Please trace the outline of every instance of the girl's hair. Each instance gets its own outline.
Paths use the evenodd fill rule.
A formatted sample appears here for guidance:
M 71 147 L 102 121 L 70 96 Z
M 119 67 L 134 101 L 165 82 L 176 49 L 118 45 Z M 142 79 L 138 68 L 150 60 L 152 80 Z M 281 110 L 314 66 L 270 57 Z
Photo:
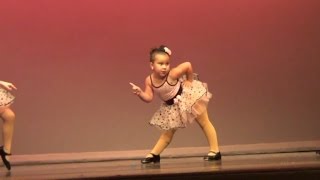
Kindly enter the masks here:
M 166 55 L 171 56 L 171 52 L 169 48 L 167 46 L 163 45 L 162 45 L 157 48 L 152 48 L 150 52 L 150 62 L 154 62 L 155 58 L 155 55 L 158 54 L 168 54 Z

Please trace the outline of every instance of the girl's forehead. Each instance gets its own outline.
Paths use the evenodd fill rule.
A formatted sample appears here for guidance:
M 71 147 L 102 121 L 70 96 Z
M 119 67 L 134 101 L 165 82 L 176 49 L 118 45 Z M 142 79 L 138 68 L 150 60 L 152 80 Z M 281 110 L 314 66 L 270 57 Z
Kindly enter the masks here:
M 155 62 L 164 61 L 170 61 L 170 57 L 166 54 L 156 54 L 155 57 Z

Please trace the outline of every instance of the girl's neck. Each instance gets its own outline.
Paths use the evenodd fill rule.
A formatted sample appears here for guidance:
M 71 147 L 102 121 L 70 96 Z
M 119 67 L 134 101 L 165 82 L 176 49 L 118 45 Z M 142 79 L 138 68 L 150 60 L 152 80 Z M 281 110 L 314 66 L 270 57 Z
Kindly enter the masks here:
M 153 80 L 154 79 L 160 81 L 162 81 L 166 79 L 168 75 L 168 74 L 165 76 L 161 76 L 155 73 L 152 73 Z

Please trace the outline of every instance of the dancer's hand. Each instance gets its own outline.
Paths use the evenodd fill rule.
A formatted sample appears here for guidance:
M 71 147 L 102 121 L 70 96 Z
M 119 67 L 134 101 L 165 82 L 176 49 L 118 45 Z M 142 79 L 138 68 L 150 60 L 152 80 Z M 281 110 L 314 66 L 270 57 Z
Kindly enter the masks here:
M 187 87 L 191 87 L 192 86 L 192 82 L 188 80 L 185 80 L 183 83 L 184 86 Z
M 17 90 L 17 88 L 11 83 L 3 81 L 0 81 L 0 85 L 6 89 L 11 91 L 12 90 Z
M 142 92 L 141 88 L 130 82 L 129 84 L 132 86 L 132 90 L 134 94 L 139 95 L 140 95 L 141 91 Z

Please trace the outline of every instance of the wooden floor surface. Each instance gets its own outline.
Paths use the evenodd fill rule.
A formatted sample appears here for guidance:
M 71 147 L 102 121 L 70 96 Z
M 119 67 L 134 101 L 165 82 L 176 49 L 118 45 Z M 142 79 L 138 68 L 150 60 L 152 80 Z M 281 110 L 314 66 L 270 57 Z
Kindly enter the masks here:
M 300 179 L 300 178 L 315 179 L 320 179 L 320 156 L 313 152 L 300 152 L 298 153 L 283 153 L 269 154 L 243 155 L 223 156 L 221 161 L 217 162 L 209 162 L 203 161 L 201 157 L 177 158 L 162 159 L 160 164 L 141 165 L 138 160 L 107 161 L 103 162 L 77 163 L 26 165 L 13 166 L 9 173 L 3 166 L 0 170 L 0 179 L 73 179 L 92 178 L 115 179 L 205 179 L 212 179 L 213 176 L 217 179 L 236 179 L 246 177 L 245 179 L 266 177 L 266 179 L 274 179 L 274 177 Z

